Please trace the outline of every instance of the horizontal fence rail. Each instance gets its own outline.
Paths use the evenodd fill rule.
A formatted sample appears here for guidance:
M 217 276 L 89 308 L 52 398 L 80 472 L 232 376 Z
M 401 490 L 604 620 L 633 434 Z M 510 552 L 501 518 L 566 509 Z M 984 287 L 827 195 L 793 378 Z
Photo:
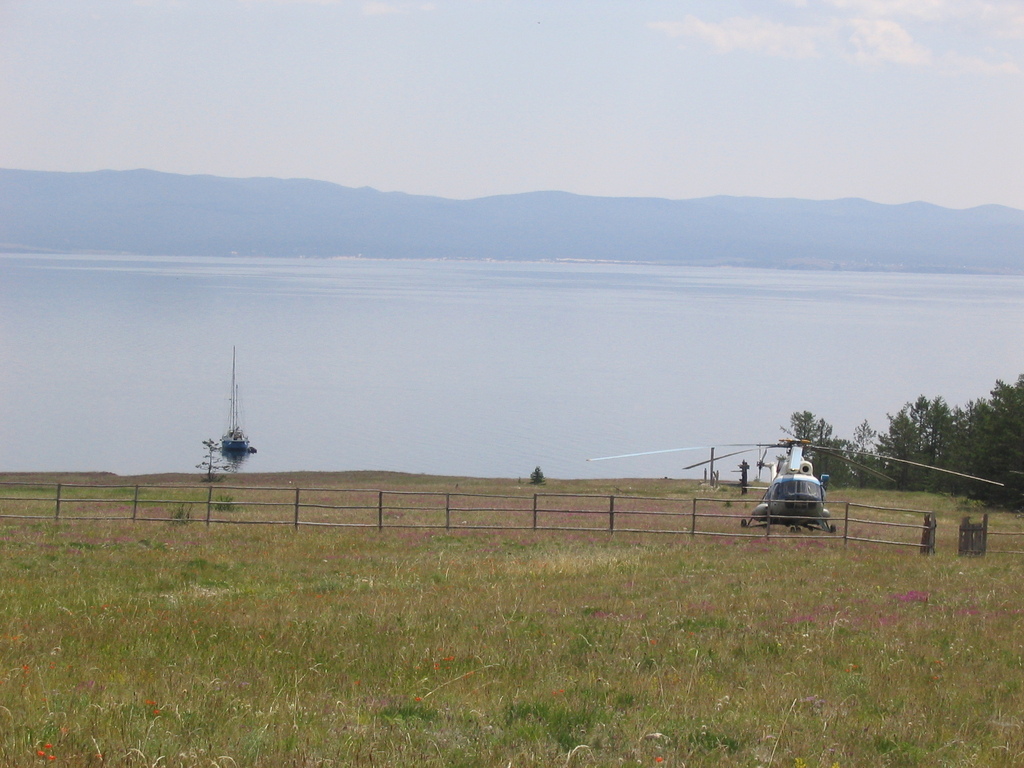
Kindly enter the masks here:
M 935 516 L 932 512 L 871 506 L 842 501 L 832 502 L 830 523 L 836 526 L 836 533 L 814 530 L 790 531 L 784 518 L 771 519 L 772 526 L 743 527 L 758 499 L 674 498 L 540 492 L 529 495 L 507 495 L 455 492 L 213 485 L 127 485 L 62 483 L 0 482 L 0 519 L 71 521 L 117 521 L 246 525 L 335 528 L 600 532 L 609 533 L 658 534 L 763 539 L 809 538 L 832 543 L 868 543 L 935 551 Z M 989 532 L 994 536 L 1024 536 L 1021 532 Z
M 1024 555 L 1024 531 L 1001 531 L 989 529 L 987 532 L 987 539 L 988 539 L 986 551 L 989 554 L 1007 554 Z

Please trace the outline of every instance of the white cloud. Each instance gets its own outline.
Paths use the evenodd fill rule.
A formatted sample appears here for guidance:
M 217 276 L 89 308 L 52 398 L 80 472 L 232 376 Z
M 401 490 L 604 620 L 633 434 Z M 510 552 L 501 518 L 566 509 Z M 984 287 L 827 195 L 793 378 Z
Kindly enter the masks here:
M 933 58 L 930 50 L 916 43 L 908 32 L 896 22 L 882 19 L 855 19 L 850 22 L 853 30 L 850 40 L 855 49 L 854 59 L 860 63 L 871 65 L 886 63 L 920 66 L 932 64 Z
M 1010 39 L 1024 39 L 1024 4 L 1017 2 L 1012 3 L 982 3 L 985 7 L 981 18 L 989 24 L 995 37 Z
M 281 4 L 285 5 L 290 4 L 330 5 L 344 4 L 347 0 L 239 0 L 242 4 L 249 3 L 260 3 L 258 2 Z
M 435 10 L 434 3 L 387 2 L 383 2 L 379 0 L 372 0 L 369 2 L 365 2 L 362 7 L 363 14 L 368 16 L 402 14 L 414 11 L 428 11 Z
M 401 8 L 395 4 L 383 2 L 367 2 L 363 4 L 363 15 L 388 15 L 397 14 L 403 12 Z
M 771 56 L 800 59 L 818 57 L 818 41 L 832 33 L 828 28 L 788 26 L 757 17 L 734 17 L 720 23 L 706 22 L 689 15 L 681 22 L 656 22 L 649 24 L 650 28 L 662 31 L 672 37 L 694 37 L 709 43 L 720 53 L 727 53 L 737 50 L 759 52 Z
M 961 0 L 824 0 L 829 5 L 837 9 L 851 11 L 860 17 L 887 18 L 912 18 L 935 21 L 950 18 L 958 6 L 965 5 Z
M 689 14 L 681 21 L 662 21 L 647 25 L 672 37 L 702 40 L 721 54 L 744 50 L 774 57 L 804 59 L 837 54 L 866 67 L 889 65 L 929 68 L 949 74 L 1000 75 L 1022 75 L 1009 43 L 1002 43 L 1003 50 L 998 50 L 997 40 L 1024 39 L 1024 0 L 777 0 L 780 4 L 804 10 L 789 13 L 815 17 L 815 25 L 784 24 L 763 16 L 735 17 L 718 22 L 706 21 Z M 983 47 L 984 38 L 992 42 L 992 47 Z M 816 11 L 809 9 L 811 3 L 819 7 Z
M 858 17 L 903 19 L 939 23 L 952 22 L 970 29 L 982 31 L 997 37 L 1024 37 L 1024 4 L 1019 0 L 821 0 L 824 4 L 840 11 L 847 11 Z
M 953 74 L 1000 75 L 1019 75 L 1023 72 L 1013 61 L 1007 60 L 997 63 L 990 62 L 977 57 L 966 56 L 956 53 L 949 53 L 942 58 L 941 65 L 943 69 Z
M 367 0 L 361 3 L 357 3 L 352 0 L 237 0 L 242 3 L 270 3 L 282 5 L 292 4 L 297 5 L 305 4 L 312 5 L 359 5 L 363 14 L 367 16 L 376 16 L 402 14 L 417 11 L 431 11 L 436 10 L 436 5 L 432 2 L 390 2 L 383 0 Z

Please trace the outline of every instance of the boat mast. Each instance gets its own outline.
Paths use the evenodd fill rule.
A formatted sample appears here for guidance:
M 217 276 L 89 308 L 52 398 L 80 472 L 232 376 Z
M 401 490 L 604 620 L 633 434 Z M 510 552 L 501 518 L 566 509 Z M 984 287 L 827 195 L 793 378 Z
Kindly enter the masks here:
M 236 373 L 236 350 L 233 345 L 232 356 L 232 372 L 231 385 L 229 433 L 233 438 L 238 428 L 238 413 L 237 396 Z

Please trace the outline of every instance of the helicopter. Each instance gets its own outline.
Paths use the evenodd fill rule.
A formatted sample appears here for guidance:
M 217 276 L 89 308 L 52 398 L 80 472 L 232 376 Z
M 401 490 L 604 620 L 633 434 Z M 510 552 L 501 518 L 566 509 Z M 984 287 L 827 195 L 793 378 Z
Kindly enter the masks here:
M 801 528 L 822 530 L 827 533 L 836 533 L 837 527 L 829 521 L 831 512 L 824 506 L 829 475 L 815 476 L 811 462 L 806 459 L 803 452 L 809 442 L 795 439 L 784 439 L 774 447 L 788 449 L 783 461 L 772 464 L 772 478 L 761 502 L 754 507 L 749 518 L 740 520 L 741 527 L 756 526 L 767 527 L 774 523 L 786 524 L 795 532 Z M 764 467 L 764 459 L 771 446 L 767 446 L 758 463 L 759 468 Z
M 815 477 L 812 464 L 804 457 L 804 449 L 810 445 L 809 441 L 788 438 L 771 445 L 757 444 L 734 444 L 728 447 L 744 447 L 740 450 L 715 457 L 713 448 L 712 459 L 689 465 L 683 469 L 691 469 L 711 463 L 713 473 L 714 462 L 757 449 L 764 449 L 757 464 L 759 470 L 767 466 L 772 468 L 772 478 L 761 501 L 752 511 L 750 517 L 741 519 L 741 526 L 766 527 L 773 524 L 786 524 L 794 531 L 804 528 L 810 530 L 819 529 L 828 533 L 836 533 L 836 527 L 829 522 L 830 512 L 824 507 L 828 476 Z M 769 465 L 765 463 L 767 452 L 773 448 L 785 448 L 787 452 L 783 460 Z M 596 458 L 590 461 L 597 461 L 653 453 L 694 450 L 698 447 Z M 744 479 L 741 485 L 746 488 L 746 462 L 743 463 Z
M 767 527 L 773 525 L 787 525 L 793 533 L 803 529 L 835 533 L 838 529 L 830 521 L 830 511 L 824 506 L 829 475 L 815 476 L 812 463 L 805 457 L 805 451 L 811 450 L 826 454 L 887 480 L 892 480 L 888 476 L 845 455 L 835 448 L 812 444 L 808 439 L 785 438 L 773 444 L 733 444 L 731 448 L 746 445 L 745 449 L 719 456 L 717 460 L 758 449 L 762 454 L 756 465 L 759 470 L 770 466 L 773 475 L 761 501 L 753 509 L 749 517 L 740 520 L 741 527 Z M 871 457 L 887 462 L 903 463 L 999 486 L 1004 485 L 998 482 L 950 470 L 863 451 L 845 450 L 846 453 Z M 678 451 L 695 450 L 699 447 L 692 447 L 588 459 L 595 461 Z M 786 449 L 786 455 L 770 465 L 765 461 L 768 451 L 774 448 Z M 716 460 L 712 447 L 712 459 L 683 467 L 689 470 L 706 464 L 714 465 Z M 742 487 L 746 487 L 746 462 L 744 462 Z

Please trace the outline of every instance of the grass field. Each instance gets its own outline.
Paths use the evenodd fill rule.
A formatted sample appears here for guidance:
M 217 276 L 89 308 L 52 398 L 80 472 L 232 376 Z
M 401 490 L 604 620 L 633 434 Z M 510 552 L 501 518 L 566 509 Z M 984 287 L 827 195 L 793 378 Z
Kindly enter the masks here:
M 870 503 L 937 510 L 945 537 L 936 556 L 872 545 L 838 548 L 812 536 L 769 541 L 633 534 L 342 529 L 305 529 L 168 523 L 0 521 L 0 764 L 95 766 L 786 766 L 1010 766 L 1024 764 L 1024 620 L 1022 556 L 957 557 L 948 537 L 964 507 L 950 498 L 885 496 Z M 471 486 L 482 492 L 509 492 L 515 481 L 361 475 L 359 485 L 418 490 Z M 659 481 L 548 484 L 553 490 L 661 494 L 680 491 Z M 356 477 L 293 476 L 304 484 L 353 483 Z M 286 478 L 246 476 L 245 482 L 279 484 Z

